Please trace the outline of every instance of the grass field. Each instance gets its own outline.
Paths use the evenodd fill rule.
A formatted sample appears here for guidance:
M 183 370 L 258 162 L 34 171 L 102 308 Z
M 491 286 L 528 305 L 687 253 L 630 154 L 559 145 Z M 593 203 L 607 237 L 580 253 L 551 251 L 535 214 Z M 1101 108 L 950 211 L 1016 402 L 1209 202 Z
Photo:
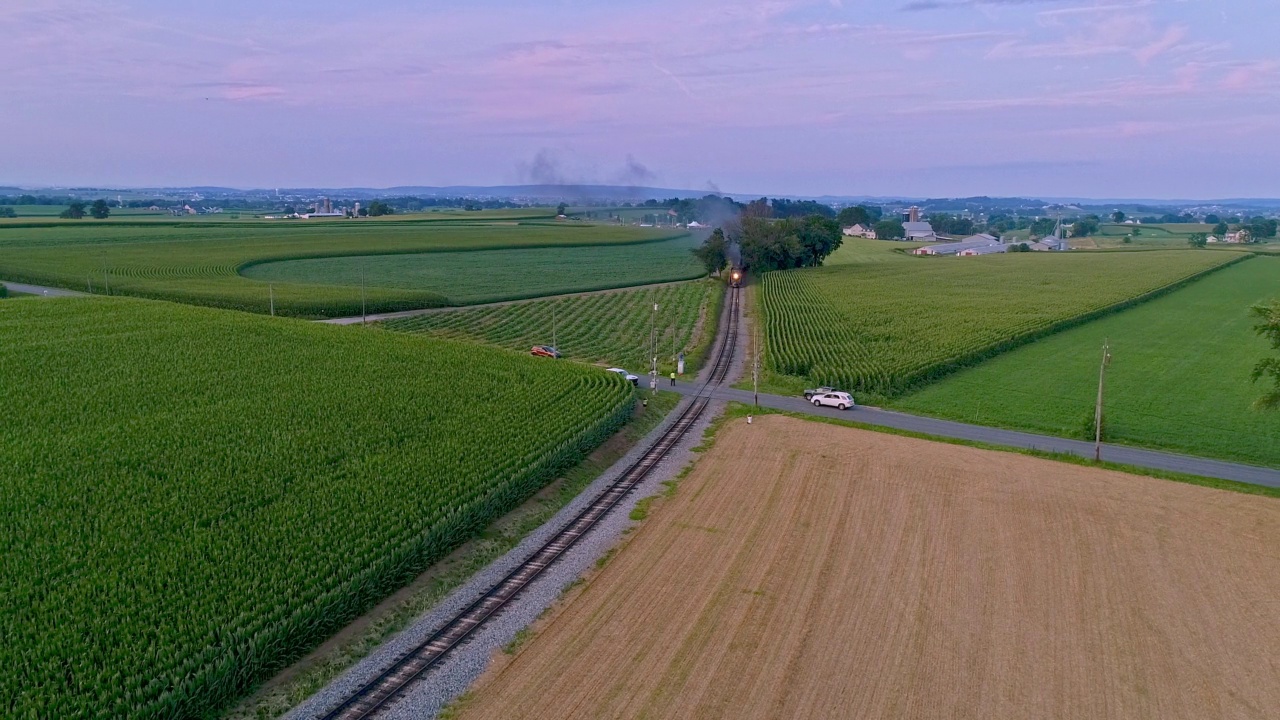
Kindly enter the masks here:
M 840 248 L 827 258 L 824 265 L 828 267 L 850 265 L 859 265 L 871 263 L 893 263 L 906 259 L 912 250 L 931 243 L 912 243 L 901 241 L 891 241 L 845 238 Z
M 1266 718 L 1280 705 L 1273 650 L 1280 645 L 1280 626 L 1270 621 L 1272 600 L 1280 595 L 1280 501 L 1001 453 L 769 416 L 748 425 L 738 419 L 720 431 L 711 450 L 610 561 L 542 621 L 511 657 L 503 657 L 451 716 L 463 720 L 510 718 L 913 718 Z
M 1110 340 L 1113 360 L 1108 372 L 1105 426 L 1108 440 L 1276 467 L 1280 465 L 1280 413 L 1255 412 L 1250 405 L 1263 389 L 1248 380 L 1252 366 L 1269 352 L 1265 340 L 1254 334 L 1250 306 L 1280 296 L 1280 259 L 1258 258 L 1220 271 L 1160 299 L 1037 342 L 957 374 L 894 402 L 905 410 L 983 424 L 1017 428 L 1070 437 L 1092 437 L 1091 429 L 1102 343 Z
M 481 308 L 444 311 L 379 323 L 380 327 L 395 331 L 421 333 L 479 342 L 526 352 L 534 344 L 550 344 L 554 343 L 567 359 L 622 366 L 641 376 L 648 367 L 651 328 L 663 375 L 674 369 L 676 353 L 685 352 L 689 371 L 695 369 L 711 339 L 724 284 L 710 279 L 635 290 L 626 290 L 565 298 L 538 300 Z M 652 310 L 654 302 L 660 307 L 656 315 Z
M 892 260 L 857 262 L 820 268 L 767 273 L 762 277 L 759 298 L 765 333 L 765 357 L 771 388 L 792 393 L 805 383 L 835 385 L 872 399 L 889 397 L 1066 326 L 1106 313 L 1139 297 L 1226 263 L 1241 260 L 1239 255 L 1181 250 L 1133 253 L 1028 253 L 965 258 L 918 258 L 887 251 Z
M 275 260 L 362 255 L 408 255 L 429 252 L 634 244 L 634 248 L 671 235 L 636 228 L 595 226 L 572 223 L 523 225 L 514 220 L 456 221 L 441 213 L 441 219 L 312 222 L 300 221 L 157 222 L 153 221 L 22 223 L 0 224 L 0 278 L 102 293 L 107 286 L 114 293 L 264 313 L 270 310 L 273 292 L 276 314 L 316 317 L 360 315 L 362 304 L 359 279 L 352 285 L 280 283 L 273 285 L 241 276 L 239 270 L 248 265 Z M 371 277 L 366 295 L 368 312 L 389 311 L 444 305 L 451 289 L 378 287 L 377 277 Z M 476 283 L 468 274 L 454 279 L 468 288 Z M 689 277 L 685 270 L 663 280 Z M 672 250 L 685 263 L 688 252 Z M 631 266 L 633 273 L 642 271 L 642 262 Z M 472 268 L 472 273 L 492 269 L 492 261 L 487 268 Z M 520 296 L 520 287 L 512 287 L 512 296 Z
M 537 359 L 474 345 L 124 298 L 10 299 L 0 303 L 0 405 L 8 409 L 0 438 L 0 546 L 6 548 L 0 568 L 0 715 L 7 717 L 155 718 L 204 717 L 338 629 L 581 458 L 628 417 L 635 394 L 622 379 L 594 368 Z
M 19 219 L 24 218 L 32 218 L 51 219 L 56 218 L 68 207 L 64 205 L 0 205 L 0 207 L 11 207 Z M 111 207 L 111 218 L 122 217 L 134 218 L 168 216 L 168 211 L 151 211 L 139 208 L 121 208 Z M 86 222 L 97 222 L 90 220 L 82 220 Z
M 380 287 L 407 290 L 425 290 L 445 296 L 450 304 L 473 304 L 568 292 L 579 292 L 695 278 L 707 274 L 690 252 L 698 244 L 688 236 L 655 243 L 394 255 L 341 257 L 282 261 L 248 266 L 240 274 L 260 282 L 360 286 L 362 275 Z

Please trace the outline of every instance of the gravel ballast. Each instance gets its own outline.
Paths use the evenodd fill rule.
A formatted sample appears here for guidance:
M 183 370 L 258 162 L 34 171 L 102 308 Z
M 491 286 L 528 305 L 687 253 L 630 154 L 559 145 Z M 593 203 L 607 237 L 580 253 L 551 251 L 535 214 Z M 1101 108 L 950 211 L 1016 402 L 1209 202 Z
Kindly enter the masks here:
M 707 427 L 724 411 L 724 401 L 711 401 L 695 425 L 634 490 L 590 531 L 463 644 L 444 657 L 443 661 L 414 683 L 378 716 L 394 720 L 432 718 L 462 693 L 484 672 L 493 654 L 512 641 L 518 632 L 532 624 L 575 581 L 618 544 L 626 530 L 636 524 L 628 515 L 641 499 L 658 493 L 663 482 L 674 479 L 697 456 L 691 450 L 701 443 Z M 309 720 L 323 717 L 364 685 L 368 683 L 490 589 L 581 512 L 655 443 L 694 399 L 686 398 L 652 431 L 545 524 L 529 534 L 518 546 L 478 573 L 414 623 L 285 716 L 288 720 Z M 726 385 L 741 373 L 745 354 L 745 338 L 741 329 Z M 729 313 L 726 304 L 717 334 L 724 339 Z
M 503 647 L 557 600 L 563 591 L 619 542 L 625 530 L 635 524 L 628 516 L 639 500 L 659 492 L 662 482 L 673 479 L 697 456 L 690 450 L 701 442 L 705 430 L 724 408 L 724 403 L 717 401 L 708 406 L 701 419 L 636 488 L 585 536 L 465 643 L 444 658 L 380 716 L 390 719 L 433 718 L 442 708 L 467 689 L 486 668 L 492 653 Z M 636 446 L 540 528 L 529 534 L 517 547 L 478 573 L 420 619 L 285 716 L 291 720 L 308 720 L 321 717 L 390 666 L 489 589 L 552 536 L 613 482 L 653 444 L 692 400 L 684 400 Z

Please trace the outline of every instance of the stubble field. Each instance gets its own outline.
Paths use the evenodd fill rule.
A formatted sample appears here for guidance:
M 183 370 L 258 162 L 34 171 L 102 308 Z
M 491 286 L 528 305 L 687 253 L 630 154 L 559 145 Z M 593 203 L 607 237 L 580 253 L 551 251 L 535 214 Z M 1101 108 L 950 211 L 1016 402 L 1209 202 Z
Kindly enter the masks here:
M 621 552 L 506 662 L 495 668 L 457 715 L 463 718 L 755 718 L 804 717 L 991 718 L 995 717 L 1268 718 L 1280 711 L 1279 627 L 1272 621 L 1280 591 L 1280 501 L 1043 460 L 770 416 L 748 426 L 740 420 L 722 430 L 714 447 Z

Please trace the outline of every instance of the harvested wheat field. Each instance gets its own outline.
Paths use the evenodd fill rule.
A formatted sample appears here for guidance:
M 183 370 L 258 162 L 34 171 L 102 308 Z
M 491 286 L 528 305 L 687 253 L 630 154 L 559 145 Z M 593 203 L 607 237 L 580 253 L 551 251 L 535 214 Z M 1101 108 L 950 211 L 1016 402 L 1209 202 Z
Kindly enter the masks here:
M 459 713 L 468 718 L 1280 718 L 1280 501 L 1026 457 L 770 416 L 749 425 L 737 420 L 723 429 L 714 447 L 614 558 L 510 659 L 500 660 Z

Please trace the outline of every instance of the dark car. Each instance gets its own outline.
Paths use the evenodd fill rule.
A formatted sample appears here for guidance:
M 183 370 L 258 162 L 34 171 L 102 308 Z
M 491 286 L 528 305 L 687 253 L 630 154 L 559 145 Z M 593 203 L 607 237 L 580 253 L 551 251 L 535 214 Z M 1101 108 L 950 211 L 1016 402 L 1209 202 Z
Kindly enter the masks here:
M 550 346 L 540 345 L 532 346 L 531 353 L 532 355 L 542 357 L 547 357 L 555 359 L 559 359 L 561 355 L 557 349 Z

